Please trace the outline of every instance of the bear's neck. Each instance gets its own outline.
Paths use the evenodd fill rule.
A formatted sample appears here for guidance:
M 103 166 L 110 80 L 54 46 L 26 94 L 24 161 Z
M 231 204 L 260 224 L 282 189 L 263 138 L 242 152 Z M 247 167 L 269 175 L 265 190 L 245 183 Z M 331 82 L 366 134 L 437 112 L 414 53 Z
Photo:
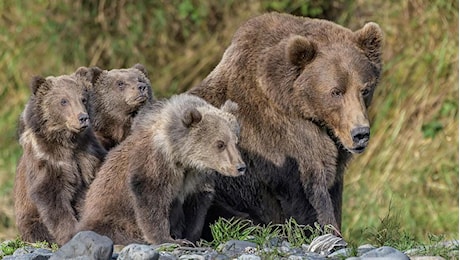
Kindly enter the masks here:
M 94 116 L 94 130 L 97 134 L 97 136 L 101 137 L 108 143 L 117 144 L 124 140 L 127 135 L 130 131 L 131 126 L 133 117 L 124 115 L 122 116 L 117 116 L 111 115 L 107 113 L 100 113 Z

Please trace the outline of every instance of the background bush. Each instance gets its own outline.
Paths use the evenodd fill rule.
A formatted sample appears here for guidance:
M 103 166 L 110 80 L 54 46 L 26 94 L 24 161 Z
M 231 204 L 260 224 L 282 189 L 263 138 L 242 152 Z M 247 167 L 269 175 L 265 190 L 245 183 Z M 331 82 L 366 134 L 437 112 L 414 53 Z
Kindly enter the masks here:
M 385 32 L 384 70 L 381 82 L 376 92 L 370 114 L 373 122 L 371 142 L 366 152 L 353 160 L 345 176 L 343 231 L 344 237 L 357 241 L 362 240 L 367 229 L 378 226 L 389 210 L 398 216 L 401 228 L 419 240 L 425 240 L 428 234 L 444 234 L 451 238 L 458 238 L 458 10 L 458 1 L 449 0 L 373 1 L 369 0 L 303 1 L 299 0 L 266 1 L 221 0 L 211 1 L 186 0 L 116 1 L 65 0 L 61 1 L 21 1 L 5 0 L 0 2 L 0 155 L 0 239 L 14 238 L 17 234 L 14 224 L 12 191 L 16 163 L 21 153 L 15 131 L 18 117 L 29 95 L 28 83 L 32 76 L 68 74 L 80 66 L 98 66 L 106 69 L 129 67 L 139 62 L 147 66 L 156 97 L 166 97 L 186 90 L 204 78 L 219 61 L 235 30 L 248 18 L 273 10 L 295 14 L 329 19 L 354 30 L 359 28 L 367 21 L 376 21 Z

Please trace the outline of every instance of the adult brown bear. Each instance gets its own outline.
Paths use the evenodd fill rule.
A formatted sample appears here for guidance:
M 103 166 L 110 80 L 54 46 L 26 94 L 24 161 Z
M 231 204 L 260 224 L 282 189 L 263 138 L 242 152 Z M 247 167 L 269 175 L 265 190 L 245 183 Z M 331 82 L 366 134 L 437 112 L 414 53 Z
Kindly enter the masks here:
M 240 107 L 238 117 L 241 127 L 240 147 L 248 169 L 247 175 L 236 178 L 219 177 L 216 188 L 216 198 L 208 213 L 208 223 L 219 217 L 246 217 L 258 223 L 279 223 L 290 217 L 294 217 L 298 223 L 307 224 L 318 222 L 322 225 L 331 224 L 340 232 L 343 179 L 343 174 L 352 154 L 364 152 L 370 137 L 370 126 L 367 110 L 380 77 L 381 69 L 381 48 L 383 35 L 379 26 L 371 21 L 355 32 L 329 21 L 295 16 L 287 14 L 269 13 L 249 20 L 238 29 L 218 66 L 199 84 L 188 92 L 199 96 L 216 106 L 220 106 L 228 99 L 234 100 Z

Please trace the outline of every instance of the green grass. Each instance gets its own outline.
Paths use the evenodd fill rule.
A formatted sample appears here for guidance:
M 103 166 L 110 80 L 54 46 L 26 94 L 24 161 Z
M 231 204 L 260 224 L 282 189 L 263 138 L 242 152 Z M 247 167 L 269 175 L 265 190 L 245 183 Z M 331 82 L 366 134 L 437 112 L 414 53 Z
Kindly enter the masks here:
M 294 247 L 300 247 L 302 244 L 309 243 L 316 237 L 328 233 L 332 233 L 332 226 L 326 226 L 323 230 L 317 223 L 313 226 L 299 224 L 292 218 L 286 220 L 284 224 L 254 225 L 250 220 L 234 219 L 225 219 L 221 218 L 211 225 L 211 232 L 213 237 L 213 241 L 201 241 L 202 245 L 206 245 L 215 248 L 219 245 L 224 243 L 229 240 L 237 240 L 250 241 L 255 243 L 259 246 L 264 246 L 274 238 L 286 240 Z
M 384 13 L 376 21 L 383 26 L 386 35 L 384 55 L 385 65 L 381 83 L 376 92 L 371 111 L 373 121 L 371 143 L 364 155 L 357 156 L 350 166 L 345 177 L 344 200 L 344 235 L 351 238 L 360 238 L 359 229 L 377 225 L 390 204 L 399 211 L 399 220 L 402 228 L 418 240 L 427 241 L 427 234 L 444 234 L 450 238 L 458 238 L 458 60 L 458 3 L 446 1 L 415 1 L 404 2 L 400 5 L 385 3 L 380 8 Z
M 422 244 L 431 243 L 429 235 L 449 239 L 458 238 L 458 184 L 458 1 L 451 0 L 377 1 L 364 0 L 360 1 L 339 0 L 333 1 L 243 1 L 239 0 L 223 1 L 175 0 L 166 3 L 154 1 L 53 1 L 17 1 L 7 0 L 0 3 L 0 97 L 2 104 L 0 108 L 0 220 L 0 240 L 13 239 L 18 235 L 14 223 L 12 192 L 16 163 L 21 153 L 15 134 L 17 119 L 29 95 L 28 82 L 33 75 L 55 75 L 71 73 L 79 66 L 99 66 L 106 69 L 132 66 L 138 62 L 146 64 L 156 96 L 163 97 L 184 91 L 203 79 L 217 64 L 236 29 L 248 18 L 272 10 L 283 11 L 301 15 L 316 15 L 332 19 L 352 29 L 360 28 L 366 21 L 375 21 L 381 26 L 385 34 L 383 58 L 384 69 L 381 81 L 376 91 L 370 113 L 373 122 L 371 141 L 367 151 L 353 160 L 345 175 L 343 210 L 343 234 L 346 240 L 361 244 L 367 241 L 362 230 L 377 228 L 387 214 L 389 205 L 398 212 L 398 221 L 401 233 Z
M 309 244 L 318 236 L 331 233 L 331 228 L 321 229 L 318 224 L 313 226 L 298 225 L 292 217 L 283 224 L 253 225 L 250 221 L 237 219 L 220 219 L 211 225 L 211 230 L 214 240 L 210 242 L 203 241 L 199 242 L 201 246 L 209 246 L 215 249 L 219 250 L 221 245 L 230 240 L 238 240 L 254 242 L 257 246 L 257 252 L 263 253 L 263 248 L 268 246 L 273 239 L 278 239 L 278 241 L 287 241 L 293 248 L 298 248 L 305 244 Z M 439 235 L 428 234 L 426 238 L 426 242 L 421 242 L 415 239 L 413 235 L 402 229 L 399 214 L 395 213 L 395 209 L 389 208 L 386 216 L 384 216 L 376 226 L 363 229 L 361 243 L 370 244 L 376 247 L 389 246 L 413 256 L 439 256 L 449 259 L 458 259 L 458 253 L 459 247 L 458 242 L 451 245 L 444 245 L 441 243 L 449 240 L 443 235 Z M 348 245 L 347 247 L 351 249 L 349 256 L 357 256 L 359 245 L 356 240 L 347 241 Z M 284 256 L 282 252 L 273 250 L 263 257 L 280 257 Z
M 215 223 L 211 225 L 211 232 L 213 236 L 213 241 L 210 242 L 201 240 L 199 244 L 201 246 L 208 246 L 221 251 L 221 246 L 230 240 L 239 240 L 253 242 L 257 245 L 257 252 L 265 259 L 270 259 L 285 256 L 285 254 L 270 246 L 274 240 L 281 241 L 285 241 L 289 242 L 291 246 L 299 248 L 304 244 L 309 244 L 315 238 L 321 235 L 333 232 L 330 226 L 322 230 L 318 224 L 312 226 L 299 224 L 292 218 L 286 220 L 284 224 L 254 225 L 251 221 L 238 219 L 224 219 L 220 218 Z M 269 251 L 261 250 L 266 247 L 269 247 L 273 249 Z

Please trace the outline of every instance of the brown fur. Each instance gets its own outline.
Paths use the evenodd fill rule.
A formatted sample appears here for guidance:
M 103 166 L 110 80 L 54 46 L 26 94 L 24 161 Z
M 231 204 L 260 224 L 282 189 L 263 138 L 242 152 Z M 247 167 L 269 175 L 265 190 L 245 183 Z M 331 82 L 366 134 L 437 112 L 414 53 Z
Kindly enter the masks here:
M 87 89 L 91 84 L 85 80 L 75 75 L 43 78 L 35 77 L 31 84 L 32 95 L 21 116 L 20 143 L 23 149 L 23 154 L 18 163 L 14 188 L 16 223 L 20 234 L 23 240 L 31 242 L 40 241 L 56 242 L 62 245 L 70 239 L 76 226 L 82 201 L 86 191 L 106 153 L 95 137 L 89 122 L 87 101 L 88 97 Z
M 91 68 L 90 74 L 93 80 L 93 87 L 91 93 L 94 108 L 91 116 L 94 130 L 98 139 L 107 150 L 112 148 L 117 145 L 126 138 L 130 131 L 132 122 L 138 111 L 143 105 L 154 101 L 151 85 L 147 72 L 144 66 L 139 63 L 130 68 L 106 70 L 102 70 L 96 67 Z M 83 66 L 82 69 L 87 69 Z
M 213 195 L 213 171 L 230 176 L 238 176 L 246 169 L 236 145 L 240 127 L 231 113 L 235 110 L 235 103 L 229 101 L 219 110 L 196 96 L 183 94 L 173 97 L 169 100 L 143 108 L 133 124 L 133 132 L 121 144 L 110 151 L 88 193 L 79 230 L 91 230 L 111 238 L 115 244 L 124 244 L 146 242 L 155 244 L 174 241 L 170 234 L 171 231 L 177 238 L 185 238 L 196 241 L 200 236 L 207 208 Z M 183 205 L 184 202 L 195 196 L 190 204 Z M 185 230 L 174 225 L 185 225 Z M 189 209 L 193 212 L 182 212 Z M 171 216 L 172 227 L 169 220 Z
M 216 182 L 216 201 L 209 210 L 208 221 L 212 222 L 219 216 L 247 216 L 254 221 L 264 223 L 279 223 L 292 216 L 301 224 L 311 224 L 317 221 L 322 225 L 331 224 L 340 231 L 343 178 L 343 173 L 352 153 L 362 153 L 369 140 L 369 122 L 367 110 L 381 73 L 381 52 L 382 32 L 377 24 L 369 23 L 359 30 L 354 32 L 329 21 L 275 13 L 270 13 L 251 19 L 239 28 L 216 68 L 200 84 L 189 91 L 216 106 L 221 105 L 227 99 L 235 100 L 240 107 L 238 118 L 242 128 L 240 145 L 244 160 L 249 164 L 247 175 L 234 179 L 219 177 Z

